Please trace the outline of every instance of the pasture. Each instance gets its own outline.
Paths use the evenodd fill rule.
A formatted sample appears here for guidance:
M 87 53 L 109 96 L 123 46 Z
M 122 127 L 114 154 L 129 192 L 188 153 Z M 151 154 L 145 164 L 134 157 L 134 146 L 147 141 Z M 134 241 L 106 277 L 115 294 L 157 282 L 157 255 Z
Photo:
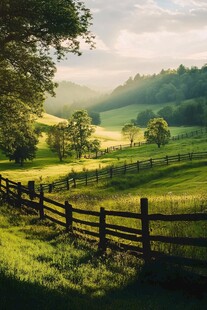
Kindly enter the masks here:
M 203 291 L 203 285 L 194 275 L 171 266 L 154 266 L 155 270 L 142 269 L 142 262 L 127 253 L 108 251 L 106 256 L 100 257 L 97 253 L 97 244 L 89 243 L 85 240 L 78 240 L 65 233 L 61 228 L 46 220 L 38 220 L 36 215 L 29 215 L 24 212 L 5 206 L 1 201 L 0 216 L 0 264 L 1 268 L 0 277 L 1 304 L 4 309 L 26 309 L 55 309 L 94 309 L 151 309 L 155 310 L 168 309 L 205 309 L 207 298 Z M 167 214 L 197 212 L 205 212 L 207 199 L 206 195 L 207 173 L 206 160 L 202 160 L 170 165 L 166 167 L 155 168 L 138 174 L 128 174 L 91 186 L 79 188 L 73 188 L 69 191 L 54 192 L 48 196 L 60 202 L 67 200 L 76 208 L 87 210 L 99 210 L 101 206 L 108 210 L 138 212 L 140 197 L 149 197 L 149 213 L 159 212 Z M 0 155 L 1 174 L 15 181 L 20 181 L 25 185 L 30 179 L 38 183 L 45 182 L 50 182 L 66 175 L 72 171 L 82 171 L 96 169 L 111 165 L 118 165 L 138 160 L 160 157 L 172 154 L 205 151 L 207 146 L 206 135 L 173 141 L 159 150 L 156 145 L 143 145 L 139 147 L 115 151 L 96 159 L 82 159 L 78 161 L 70 157 L 61 164 L 48 148 L 43 134 L 40 140 L 36 159 L 20 167 L 9 161 L 2 155 Z M 182 225 L 150 227 L 160 233 L 165 232 L 178 234 L 202 236 L 206 237 L 206 227 L 194 224 L 190 226 Z M 100 128 L 96 131 L 96 136 L 101 138 L 105 146 L 115 145 L 128 142 L 122 140 L 120 133 L 104 130 Z M 197 256 L 205 259 L 206 252 L 197 250 Z M 175 128 L 176 133 L 184 133 L 184 128 Z M 179 251 L 174 247 L 165 247 L 169 251 Z M 192 255 L 193 251 L 191 246 L 187 254 Z

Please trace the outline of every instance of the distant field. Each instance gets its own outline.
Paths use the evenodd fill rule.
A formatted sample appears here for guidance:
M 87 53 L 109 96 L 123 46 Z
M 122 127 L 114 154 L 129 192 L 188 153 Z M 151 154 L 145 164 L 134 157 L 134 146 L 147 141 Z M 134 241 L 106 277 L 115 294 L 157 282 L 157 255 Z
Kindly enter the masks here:
M 131 119 L 136 119 L 138 114 L 139 113 L 147 109 L 151 109 L 152 111 L 156 113 L 162 108 L 163 108 L 163 104 L 152 104 L 150 105 L 140 104 L 138 105 L 131 105 L 121 108 L 100 113 L 101 119 L 101 126 L 108 129 L 109 130 L 120 130 L 122 126 L 126 123 L 131 121 Z
M 46 183 L 53 180 L 57 180 L 60 176 L 65 176 L 73 170 L 78 171 L 82 171 L 87 168 L 89 170 L 102 168 L 111 165 L 119 165 L 126 161 L 128 163 L 132 162 L 132 161 L 148 159 L 151 157 L 162 157 L 168 155 L 195 151 L 202 151 L 207 149 L 207 143 L 205 134 L 199 138 L 191 138 L 169 143 L 168 145 L 159 149 L 154 145 L 143 146 L 139 148 L 130 148 L 123 151 L 119 151 L 111 153 L 103 157 L 94 160 L 86 159 L 84 158 L 78 161 L 74 158 L 69 157 L 62 163 L 60 163 L 57 156 L 50 151 L 45 141 L 46 137 L 44 132 L 41 138 L 40 136 L 36 158 L 32 161 L 25 162 L 24 167 L 21 167 L 13 162 L 10 162 L 4 155 L 0 153 L 0 173 L 5 177 L 7 177 L 16 181 L 26 182 L 32 179 L 39 183 L 40 182 Z M 124 140 L 121 134 L 121 129 L 116 131 L 101 127 L 96 127 L 96 131 L 93 137 L 100 139 L 101 143 L 101 148 L 104 149 L 110 146 L 114 146 L 122 144 L 129 144 L 129 140 Z M 52 125 L 63 120 L 61 119 L 44 113 L 44 117 L 38 120 L 38 122 L 44 125 L 48 124 Z M 186 132 L 190 132 L 196 130 L 196 127 L 177 127 L 171 129 L 172 136 Z M 143 128 L 142 130 L 138 141 L 143 141 Z
M 38 123 L 51 126 L 52 125 L 54 125 L 60 122 L 64 121 L 64 119 L 51 115 L 52 114 L 43 113 L 43 117 L 37 119 L 37 123 Z

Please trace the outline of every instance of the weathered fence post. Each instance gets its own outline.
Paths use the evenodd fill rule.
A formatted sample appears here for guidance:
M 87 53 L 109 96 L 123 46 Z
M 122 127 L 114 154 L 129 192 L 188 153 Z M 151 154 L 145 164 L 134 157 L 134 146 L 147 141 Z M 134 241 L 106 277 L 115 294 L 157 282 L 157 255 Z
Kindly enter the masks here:
M 150 163 L 150 167 L 152 168 L 153 166 L 153 162 L 152 158 L 149 159 Z
M 7 177 L 6 179 L 6 198 L 8 202 L 9 200 L 9 181 Z
M 35 181 L 28 181 L 28 187 L 30 200 L 33 200 L 35 196 Z
M 179 153 L 178 155 L 178 162 L 182 161 L 181 160 L 181 157 Z
M 148 263 L 150 261 L 151 257 L 150 238 L 149 231 L 149 227 L 148 208 L 148 199 L 146 198 L 141 198 L 141 213 L 142 219 L 141 217 L 142 229 L 142 240 L 143 252 L 143 256 L 145 263 Z
M 166 163 L 168 166 L 169 162 L 169 158 L 167 154 L 166 156 Z
M 48 192 L 51 193 L 52 193 L 53 187 L 53 183 L 51 183 L 49 184 L 49 188 Z
M 106 250 L 106 219 L 105 210 L 102 206 L 100 209 L 99 230 L 99 243 L 98 248 L 101 253 L 105 252 Z
M 1 189 L 2 179 L 2 175 L 0 173 L 0 191 L 1 193 Z
M 85 184 L 87 187 L 88 183 L 88 180 L 87 171 L 85 174 Z
M 72 216 L 72 205 L 67 202 L 69 201 L 65 201 L 65 208 L 66 224 L 66 232 L 71 232 L 72 234 L 72 219 L 73 221 Z
M 74 188 L 76 188 L 77 184 L 76 186 L 76 181 L 75 177 L 73 178 Z
M 21 201 L 22 189 L 21 182 L 18 182 L 17 185 L 17 198 L 15 206 L 16 204 L 16 207 L 21 208 Z
M 44 214 L 44 193 L 42 190 L 40 193 L 39 208 L 39 213 L 40 219 L 44 219 L 45 215 Z

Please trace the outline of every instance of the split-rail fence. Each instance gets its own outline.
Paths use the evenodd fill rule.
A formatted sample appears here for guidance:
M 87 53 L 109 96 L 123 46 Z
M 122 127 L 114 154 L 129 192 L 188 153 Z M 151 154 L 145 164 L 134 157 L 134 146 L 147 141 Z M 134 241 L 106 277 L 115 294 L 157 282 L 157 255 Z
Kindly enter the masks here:
M 160 259 L 187 266 L 195 266 L 207 268 L 207 260 L 198 258 L 179 256 L 170 255 L 161 251 L 156 249 L 155 243 L 170 244 L 179 246 L 190 246 L 202 248 L 207 251 L 207 237 L 176 237 L 163 235 L 159 235 L 151 233 L 150 225 L 154 222 L 190 222 L 204 222 L 206 225 L 207 217 L 207 212 L 205 211 L 199 213 L 189 214 L 175 214 L 171 215 L 161 214 L 149 214 L 148 209 L 148 198 L 141 198 L 140 203 L 140 212 L 118 211 L 111 211 L 101 207 L 99 211 L 74 208 L 67 200 L 63 203 L 58 202 L 45 196 L 43 192 L 36 193 L 33 182 L 29 182 L 27 186 L 23 186 L 20 182 L 16 183 L 0 175 L 0 195 L 12 206 L 34 211 L 40 219 L 46 219 L 63 227 L 68 232 L 75 236 L 96 242 L 100 253 L 104 253 L 107 248 L 114 248 L 124 251 L 128 251 L 143 259 L 145 263 L 149 262 L 156 259 Z
M 143 170 L 149 169 L 160 166 L 165 166 L 176 163 L 180 163 L 186 161 L 198 160 L 203 159 L 207 159 L 207 151 L 201 152 L 194 152 L 182 154 L 167 156 L 160 158 L 152 158 L 145 160 L 141 161 L 137 161 L 133 163 L 116 166 L 107 167 L 102 169 L 97 169 L 94 171 L 87 171 L 79 173 L 70 173 L 66 178 L 53 182 L 49 184 L 40 184 L 40 190 L 44 191 L 48 191 L 50 193 L 55 190 L 60 190 L 65 189 L 70 190 L 71 187 L 75 188 L 81 186 L 87 186 L 91 184 L 97 183 L 102 180 L 111 179 L 114 177 L 121 175 L 124 175 L 128 173 L 138 173 Z M 39 186 L 37 187 L 39 190 Z

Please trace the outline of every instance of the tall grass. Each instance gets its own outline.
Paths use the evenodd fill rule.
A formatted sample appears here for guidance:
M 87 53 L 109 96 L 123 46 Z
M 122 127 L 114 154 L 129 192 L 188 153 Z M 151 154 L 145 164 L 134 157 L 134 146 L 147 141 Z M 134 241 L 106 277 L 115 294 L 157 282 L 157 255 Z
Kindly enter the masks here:
M 33 216 L 29 216 L 1 205 L 0 212 L 0 236 L 0 299 L 2 309 L 138 309 L 181 309 L 185 306 L 189 309 L 204 309 L 207 299 L 203 296 L 202 300 L 190 296 L 190 292 L 183 286 L 183 292 L 176 292 L 167 291 L 160 286 L 151 286 L 146 280 L 146 276 L 140 269 L 139 261 L 127 254 L 108 252 L 107 257 L 99 257 L 96 252 L 95 246 L 84 241 L 77 241 L 54 226 L 45 221 L 36 220 Z M 171 302 L 176 298 L 176 305 Z M 183 295 L 184 290 L 188 295 Z

